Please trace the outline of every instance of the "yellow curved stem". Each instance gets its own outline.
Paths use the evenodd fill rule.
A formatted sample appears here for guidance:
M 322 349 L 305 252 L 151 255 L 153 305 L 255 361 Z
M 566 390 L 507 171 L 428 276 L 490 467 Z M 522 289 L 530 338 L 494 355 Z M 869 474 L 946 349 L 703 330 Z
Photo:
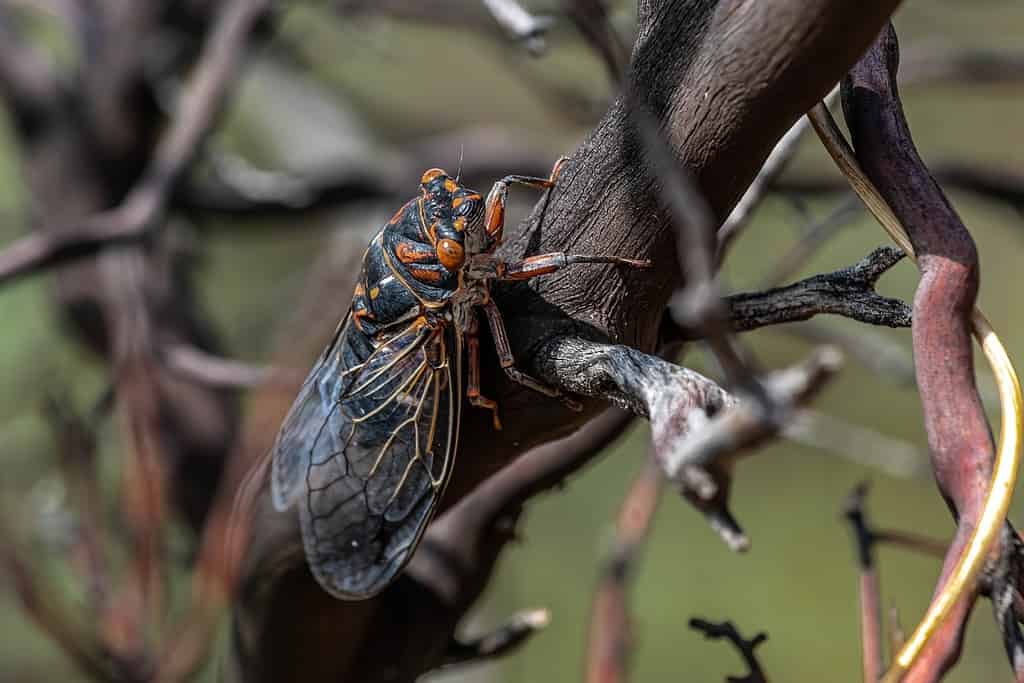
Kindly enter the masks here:
M 891 667 L 882 678 L 882 683 L 897 683 L 910 668 L 957 602 L 974 588 L 976 580 L 1001 532 L 1011 500 L 1019 465 L 1023 410 L 1020 383 L 1005 348 L 981 311 L 975 307 L 971 319 L 973 335 L 981 346 L 994 374 L 998 389 L 1002 419 L 992 481 L 984 503 L 981 516 L 964 551 L 941 591 L 934 598 L 922 620 L 897 654 Z M 896 243 L 916 262 L 916 256 L 907 233 L 881 194 L 859 166 L 853 152 L 826 106 L 821 102 L 807 114 L 823 144 L 862 201 Z

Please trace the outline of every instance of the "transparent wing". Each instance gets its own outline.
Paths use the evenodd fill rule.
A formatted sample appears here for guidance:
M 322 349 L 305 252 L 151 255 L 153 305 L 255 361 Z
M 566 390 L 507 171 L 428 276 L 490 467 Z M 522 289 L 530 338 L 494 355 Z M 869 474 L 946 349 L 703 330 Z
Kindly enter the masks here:
M 460 402 L 461 339 L 449 328 L 431 328 L 421 317 L 383 343 L 375 343 L 353 326 L 346 323 L 307 379 L 282 428 L 274 448 L 273 491 L 275 505 L 282 510 L 298 503 L 306 555 L 314 575 L 328 592 L 347 599 L 370 597 L 388 585 L 406 564 L 426 526 L 447 481 L 457 441 Z

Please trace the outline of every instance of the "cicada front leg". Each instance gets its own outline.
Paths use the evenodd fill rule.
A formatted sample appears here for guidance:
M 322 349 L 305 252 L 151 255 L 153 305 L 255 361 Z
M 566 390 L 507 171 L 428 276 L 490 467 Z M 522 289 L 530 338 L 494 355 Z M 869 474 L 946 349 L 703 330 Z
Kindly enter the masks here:
M 517 175 L 510 175 L 496 182 L 487 197 L 484 223 L 487 234 L 491 237 L 495 244 L 501 244 L 503 237 L 503 230 L 505 219 L 505 207 L 507 199 L 508 188 L 510 184 L 518 184 L 544 190 L 553 187 L 564 165 L 568 161 L 568 157 L 560 157 L 556 162 L 548 178 Z

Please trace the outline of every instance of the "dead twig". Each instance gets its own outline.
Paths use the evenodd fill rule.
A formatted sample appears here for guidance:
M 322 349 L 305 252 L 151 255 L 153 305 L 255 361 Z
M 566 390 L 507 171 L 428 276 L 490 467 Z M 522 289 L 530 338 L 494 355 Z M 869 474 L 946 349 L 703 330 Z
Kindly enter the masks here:
M 748 668 L 749 672 L 746 676 L 740 677 L 727 676 L 727 683 L 767 683 L 767 679 L 760 664 L 755 652 L 756 648 L 768 639 L 767 633 L 761 632 L 748 640 L 742 637 L 734 625 L 729 621 L 718 623 L 692 617 L 689 622 L 689 627 L 703 633 L 706 639 L 711 640 L 726 639 L 738 650 Z

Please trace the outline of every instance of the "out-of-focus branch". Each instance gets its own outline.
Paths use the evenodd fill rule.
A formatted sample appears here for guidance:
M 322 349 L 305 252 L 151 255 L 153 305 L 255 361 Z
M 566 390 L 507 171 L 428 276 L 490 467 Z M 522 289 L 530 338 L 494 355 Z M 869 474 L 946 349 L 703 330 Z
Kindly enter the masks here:
M 609 3 L 605 0 L 563 0 L 562 5 L 571 20 L 594 51 L 600 57 L 612 84 L 618 86 L 624 78 L 628 64 L 629 52 L 611 22 Z
M 52 115 L 60 100 L 62 89 L 54 70 L 31 45 L 26 42 L 16 26 L 11 9 L 5 2 L 0 7 L 0 95 L 13 113 L 16 125 L 23 135 L 33 136 L 41 121 Z
M 543 36 L 550 28 L 554 22 L 554 18 L 547 16 L 536 16 L 529 12 L 516 0 L 480 0 L 498 23 L 511 37 L 520 42 L 532 53 L 541 54 L 546 48 Z
M 881 602 L 878 573 L 876 568 L 873 545 L 875 538 L 868 527 L 865 516 L 864 501 L 867 491 L 867 485 L 861 484 L 852 491 L 844 505 L 843 513 L 850 525 L 854 535 L 860 572 L 859 585 L 863 680 L 867 683 L 876 683 L 884 670 L 882 646 Z
M 224 6 L 208 38 L 195 71 L 181 93 L 172 124 L 156 149 L 146 172 L 118 208 L 93 217 L 84 224 L 71 229 L 40 231 L 24 237 L 0 251 L 0 283 L 94 251 L 111 243 L 144 239 L 166 205 L 170 192 L 199 151 L 201 144 L 211 129 L 241 68 L 250 35 L 267 8 L 268 0 L 233 0 Z
M 277 383 L 287 387 L 301 381 L 303 376 L 301 371 L 291 371 L 273 367 L 260 366 L 232 359 L 220 357 L 193 346 L 180 344 L 162 348 L 162 353 L 165 364 L 171 370 L 198 382 L 213 387 L 246 389 L 268 383 Z
M 827 215 L 804 230 L 796 244 L 772 267 L 768 275 L 762 281 L 764 287 L 777 286 L 794 276 L 819 249 L 853 219 L 861 214 L 863 208 L 859 199 L 853 193 L 838 202 Z
M 749 640 L 742 637 L 734 625 L 729 621 L 717 623 L 694 618 L 689 621 L 689 627 L 703 633 L 706 639 L 711 640 L 726 639 L 735 647 L 742 657 L 748 668 L 749 672 L 745 677 L 728 677 L 728 683 L 767 683 L 767 679 L 757 658 L 755 651 L 757 647 L 767 640 L 767 635 L 763 632 L 759 633 Z
M 529 609 L 516 614 L 493 631 L 485 635 L 468 640 L 453 640 L 447 650 L 443 668 L 470 663 L 476 663 L 500 657 L 512 652 L 524 644 L 529 638 L 547 626 L 550 620 L 550 612 L 546 609 Z
M 902 346 L 868 330 L 851 331 L 810 321 L 780 327 L 779 330 L 809 343 L 834 345 L 847 355 L 879 377 L 898 386 L 907 387 L 916 384 L 912 354 Z
M 762 202 L 770 187 L 782 173 L 795 154 L 801 140 L 809 128 L 809 121 L 805 115 L 797 121 L 777 143 L 754 180 L 718 229 L 716 239 L 715 259 L 718 264 L 722 263 L 730 246 L 749 223 L 757 206 Z M 824 99 L 829 104 L 839 96 L 837 87 Z
M 899 81 L 902 86 L 920 86 L 938 83 L 960 83 L 972 86 L 998 84 L 1020 84 L 1024 78 L 1024 53 L 1017 51 L 1004 51 L 955 48 L 921 45 L 905 50 L 901 58 Z
M 17 542 L 7 519 L 9 511 L 4 509 L 0 515 L 0 570 L 5 572 L 26 614 L 69 658 L 82 672 L 97 681 L 140 680 L 121 676 L 130 672 L 120 672 L 97 637 L 92 623 L 83 623 L 54 599 L 61 592 L 40 584 L 39 580 L 40 572 L 25 559 L 30 555 Z
M 603 562 L 591 609 L 587 655 L 586 683 L 625 683 L 628 679 L 629 654 L 632 647 L 631 624 L 628 595 L 636 564 L 648 537 L 663 489 L 664 478 L 652 453 L 647 459 L 623 499 L 616 523 L 615 536 Z
M 805 409 L 798 412 L 783 430 L 783 437 L 808 446 L 836 453 L 853 462 L 879 469 L 892 476 L 905 478 L 923 476 L 929 471 L 926 453 L 911 442 L 885 435 L 865 426 L 851 423 L 831 415 L 809 409 Z M 945 546 L 941 547 L 940 556 L 944 551 Z
M 984 198 L 1002 202 L 1017 208 L 1024 207 L 1024 175 L 1010 168 L 998 168 L 977 163 L 948 161 L 934 164 L 930 169 L 932 177 L 946 187 L 970 192 Z M 848 191 L 848 183 L 838 175 L 816 174 L 812 176 L 796 175 L 781 176 L 772 183 L 771 189 L 778 192 L 813 195 Z

